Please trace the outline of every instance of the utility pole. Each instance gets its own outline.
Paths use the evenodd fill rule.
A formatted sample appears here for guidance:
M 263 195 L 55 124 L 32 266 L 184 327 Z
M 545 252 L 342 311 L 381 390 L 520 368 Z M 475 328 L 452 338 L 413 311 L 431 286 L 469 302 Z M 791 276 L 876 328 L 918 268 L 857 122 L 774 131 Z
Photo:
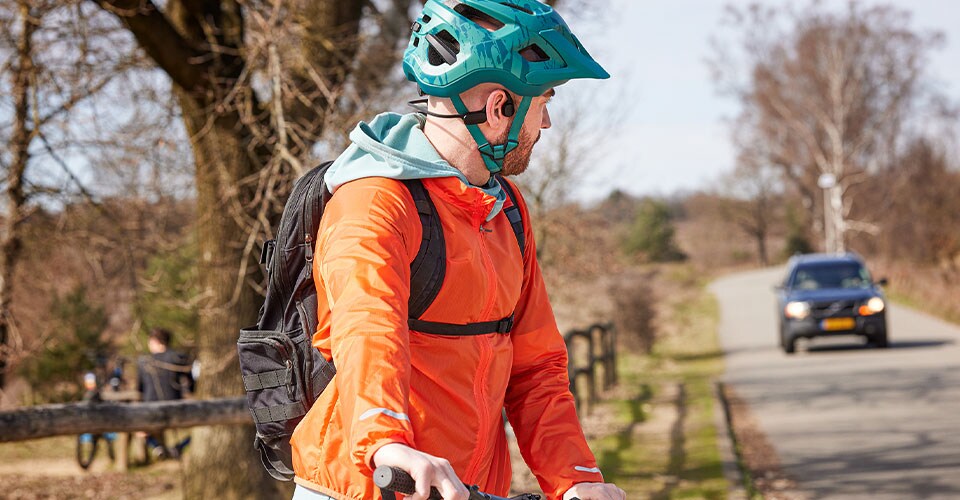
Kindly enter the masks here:
M 825 240 L 824 251 L 828 253 L 835 253 L 839 251 L 837 243 L 838 237 L 838 228 L 835 223 L 834 212 L 836 208 L 833 202 L 834 195 L 833 191 L 837 188 L 837 180 L 835 175 L 831 173 L 822 173 L 818 179 L 818 186 L 823 190 L 824 230 Z

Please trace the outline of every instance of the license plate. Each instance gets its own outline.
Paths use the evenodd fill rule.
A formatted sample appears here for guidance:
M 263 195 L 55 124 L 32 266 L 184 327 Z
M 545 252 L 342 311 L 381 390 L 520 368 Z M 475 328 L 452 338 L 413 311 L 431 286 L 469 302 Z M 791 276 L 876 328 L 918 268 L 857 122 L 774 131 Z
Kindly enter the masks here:
M 830 331 L 849 330 L 854 329 L 856 324 L 854 318 L 828 318 L 821 321 L 821 329 L 825 331 Z

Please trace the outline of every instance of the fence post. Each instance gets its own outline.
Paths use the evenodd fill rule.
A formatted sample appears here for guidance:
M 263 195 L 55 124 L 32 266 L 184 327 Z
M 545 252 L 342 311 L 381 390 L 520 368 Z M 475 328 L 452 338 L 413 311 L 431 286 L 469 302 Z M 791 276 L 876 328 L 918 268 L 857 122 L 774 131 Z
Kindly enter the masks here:
M 589 391 L 587 397 L 591 407 L 598 401 L 598 397 L 596 389 L 595 364 L 595 344 L 590 330 L 571 330 L 564 336 L 568 351 L 568 375 L 570 379 L 570 387 L 575 399 L 576 407 L 581 408 L 581 399 L 577 391 L 576 383 L 578 379 L 584 376 L 588 379 Z M 588 358 L 586 366 L 578 366 L 576 362 L 574 353 L 572 348 L 577 338 L 583 338 L 586 342 L 586 346 Z
M 604 351 L 603 355 L 604 371 L 604 389 L 608 389 L 617 384 L 616 359 L 616 330 L 613 323 L 609 323 L 595 326 L 601 330 L 602 342 Z

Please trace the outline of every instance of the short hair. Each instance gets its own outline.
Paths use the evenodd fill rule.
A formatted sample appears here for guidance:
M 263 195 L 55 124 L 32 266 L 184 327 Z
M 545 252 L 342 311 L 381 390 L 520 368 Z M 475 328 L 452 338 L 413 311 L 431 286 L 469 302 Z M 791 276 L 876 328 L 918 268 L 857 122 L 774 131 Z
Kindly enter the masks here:
M 170 342 L 172 338 L 172 334 L 169 330 L 162 328 L 156 327 L 151 330 L 149 334 L 149 338 L 156 340 L 165 346 L 169 346 Z

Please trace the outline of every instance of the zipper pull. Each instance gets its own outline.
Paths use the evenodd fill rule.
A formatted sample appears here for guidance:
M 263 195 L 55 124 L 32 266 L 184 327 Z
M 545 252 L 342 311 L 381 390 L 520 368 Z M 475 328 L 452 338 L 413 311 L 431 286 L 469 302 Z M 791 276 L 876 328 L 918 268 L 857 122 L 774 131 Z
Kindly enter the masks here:
M 313 242 L 311 234 L 306 234 L 305 237 L 306 249 L 305 258 L 307 262 L 312 262 L 314 255 Z
M 485 227 L 481 225 L 479 228 L 481 232 L 487 233 L 491 233 L 494 231 L 491 229 L 485 228 Z

